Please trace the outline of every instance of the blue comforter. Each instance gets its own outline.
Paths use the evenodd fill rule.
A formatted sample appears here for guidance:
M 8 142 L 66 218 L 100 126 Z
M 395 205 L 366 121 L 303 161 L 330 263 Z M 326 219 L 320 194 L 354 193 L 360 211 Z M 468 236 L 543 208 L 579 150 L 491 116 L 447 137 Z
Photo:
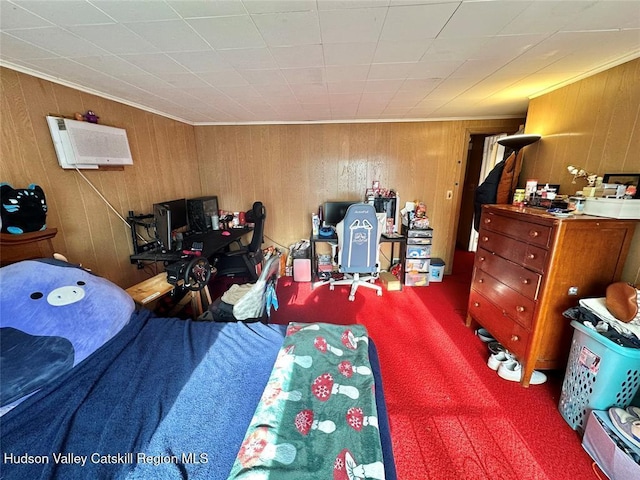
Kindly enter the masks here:
M 46 478 L 75 479 L 100 478 L 191 478 L 226 479 L 268 379 L 285 332 L 285 326 L 236 323 L 206 323 L 154 317 L 147 311 L 134 313 L 130 322 L 112 339 L 92 355 L 53 383 L 32 396 L 2 417 L 2 456 L 1 475 L 3 479 Z M 385 462 L 393 466 L 388 426 L 380 424 Z M 386 422 L 382 389 L 376 391 L 381 422 Z M 374 371 L 379 374 L 375 350 L 370 358 Z M 387 467 L 387 478 L 395 478 L 393 470 Z

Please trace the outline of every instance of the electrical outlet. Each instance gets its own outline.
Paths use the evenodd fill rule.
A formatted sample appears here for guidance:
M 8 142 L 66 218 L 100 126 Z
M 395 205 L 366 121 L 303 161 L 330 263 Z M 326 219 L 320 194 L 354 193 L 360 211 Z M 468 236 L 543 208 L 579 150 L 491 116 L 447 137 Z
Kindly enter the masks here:
M 446 195 L 446 199 L 449 200 L 453 198 L 453 194 L 452 190 L 447 190 Z

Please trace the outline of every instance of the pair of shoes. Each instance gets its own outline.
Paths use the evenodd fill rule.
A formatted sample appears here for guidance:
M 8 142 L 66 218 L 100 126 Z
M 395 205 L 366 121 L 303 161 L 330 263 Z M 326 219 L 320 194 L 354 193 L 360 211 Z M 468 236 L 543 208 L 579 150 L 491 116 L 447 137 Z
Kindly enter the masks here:
M 502 362 L 499 366 L 497 373 L 502 378 L 511 381 L 520 382 L 522 378 L 522 368 L 520 362 L 514 359 L 511 361 Z M 546 382 L 547 377 L 544 373 L 534 370 L 531 376 L 529 384 L 532 385 L 537 385 Z
M 640 418 L 634 413 L 630 413 L 640 410 L 636 407 L 631 407 L 626 410 L 621 408 L 611 407 L 608 412 L 610 418 L 617 431 L 634 445 L 640 449 Z
M 487 330 L 483 328 L 480 328 L 475 331 L 475 333 L 481 340 L 482 341 L 486 343 L 494 341 L 495 339 Z
M 515 359 L 509 352 L 505 351 L 500 351 L 491 355 L 490 355 L 487 362 L 487 366 L 491 369 L 495 371 L 499 369 L 500 365 L 506 362 L 516 361 Z

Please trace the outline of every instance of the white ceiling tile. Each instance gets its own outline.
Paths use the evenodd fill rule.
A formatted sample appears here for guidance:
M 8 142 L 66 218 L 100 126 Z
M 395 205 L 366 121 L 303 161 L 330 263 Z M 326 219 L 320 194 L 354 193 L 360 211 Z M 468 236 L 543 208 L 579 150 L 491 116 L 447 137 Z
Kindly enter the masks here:
M 325 68 L 325 78 L 327 82 L 334 83 L 345 81 L 364 81 L 368 78 L 369 65 L 349 65 L 345 66 L 329 66 Z
M 267 48 L 248 48 L 244 49 L 219 50 L 219 52 L 222 58 L 235 67 L 241 69 L 269 69 L 278 67 L 269 49 Z
M 485 45 L 490 39 L 490 37 L 468 37 L 464 38 L 438 38 L 433 41 L 421 61 L 447 61 L 465 59 L 471 57 L 476 53 L 485 49 Z
M 212 50 L 204 50 L 206 51 L 173 52 L 168 54 L 169 56 L 182 65 L 188 70 L 196 73 L 203 72 L 209 72 L 233 69 L 232 65 L 225 60 L 219 53 Z
M 431 44 L 432 40 L 427 40 L 416 42 L 388 42 L 382 41 L 378 43 L 373 60 L 374 63 L 416 62 L 421 59 Z
M 24 8 L 37 15 L 49 21 L 63 26 L 82 25 L 106 23 L 115 23 L 114 19 L 102 12 L 99 8 L 84 0 L 64 0 L 64 8 L 60 8 L 60 1 L 27 0 L 19 0 L 19 6 Z M 2 11 L 3 17 L 5 13 L 5 2 L 3 2 Z M 73 11 L 73 15 L 69 15 L 69 11 Z
M 169 86 L 164 80 L 153 75 L 147 73 L 143 74 L 134 73 L 129 75 L 118 75 L 117 78 L 122 81 L 141 89 L 146 91 L 153 92 L 157 88 L 165 88 Z
M 200 73 L 199 76 L 208 83 L 217 87 L 227 86 L 248 85 L 248 82 L 235 70 L 223 70 L 221 71 Z
M 261 13 L 291 12 L 302 11 L 312 11 L 316 10 L 316 0 L 272 0 L 268 1 L 262 0 L 243 0 L 243 3 L 247 11 L 252 14 Z
M 250 48 L 264 47 L 265 43 L 255 25 L 249 15 L 244 15 L 240 16 L 218 17 L 196 19 L 190 19 L 186 21 L 211 45 L 217 49 Z
M 293 94 L 288 84 L 284 85 L 269 84 L 271 85 L 254 85 L 255 90 L 263 96 L 268 98 L 283 97 L 293 97 Z
M 283 46 L 316 44 L 320 44 L 321 38 L 317 12 L 293 12 L 252 15 L 251 17 L 257 26 L 259 31 L 263 38 L 269 46 Z
M 376 43 L 354 43 L 350 44 L 324 44 L 323 48 L 324 54 L 325 65 L 347 65 L 370 64 L 373 58 L 376 47 Z
M 97 47 L 88 41 L 81 38 L 61 28 L 55 27 L 46 27 L 41 28 L 22 30 L 12 30 L 11 35 L 36 46 L 53 52 L 63 57 L 86 56 L 95 54 Z
M 439 38 L 459 38 L 495 35 L 501 31 L 515 18 L 529 6 L 530 2 L 526 1 L 520 1 L 498 0 L 499 1 L 479 2 L 463 2 L 458 8 L 455 13 L 439 34 Z
M 0 29 L 7 31 L 13 29 L 23 29 L 41 27 L 52 26 L 52 23 L 28 11 L 16 4 L 3 2 L 0 11 Z
M 334 94 L 360 94 L 363 92 L 366 85 L 366 81 L 348 81 L 350 82 L 328 83 L 327 86 L 328 92 L 333 95 Z
M 290 84 L 290 87 L 296 97 L 300 98 L 303 97 L 309 98 L 311 97 L 315 98 L 323 95 L 327 95 L 327 90 L 326 85 L 322 84 Z
M 201 0 L 171 0 L 166 3 L 173 8 L 182 18 L 198 18 L 218 16 L 227 16 L 247 14 L 247 11 L 240 0 L 209 0 L 205 1 Z
M 168 74 L 163 74 L 162 79 L 168 83 L 176 88 L 183 90 L 188 90 L 201 88 L 205 88 L 209 86 L 205 81 L 193 73 L 166 73 Z
M 385 7 L 389 6 L 389 0 L 317 0 L 318 10 L 338 10 L 358 8 Z
M 455 72 L 456 69 L 465 62 L 462 60 L 440 61 L 430 61 L 428 60 L 416 63 L 407 78 L 446 78 Z
M 394 79 L 406 79 L 415 67 L 416 63 L 387 63 L 385 64 L 372 64 L 369 71 L 368 79 L 371 80 Z
M 640 28 L 640 3 L 637 1 L 621 1 L 609 1 L 599 2 L 594 4 L 577 15 L 570 24 L 565 25 L 564 30 L 568 31 L 597 30 L 627 28 Z
M 113 55 L 104 55 L 102 56 L 96 56 L 80 57 L 74 58 L 75 61 L 88 67 L 99 71 L 106 72 L 114 76 L 137 73 L 140 74 L 144 74 L 145 72 L 137 67 L 136 65 L 121 58 Z
M 300 46 L 278 47 L 271 47 L 271 52 L 277 64 L 282 68 L 302 67 L 321 66 L 324 64 L 324 59 L 323 50 L 321 45 L 298 45 Z
M 380 39 L 381 41 L 390 42 L 410 42 L 430 40 L 436 38 L 456 10 L 459 5 L 451 3 L 438 4 L 407 6 L 399 6 L 389 7 Z
M 326 43 L 363 43 L 370 42 L 377 43 L 379 38 L 388 8 L 367 8 L 361 9 L 353 8 L 355 9 L 335 10 L 319 11 L 322 36 L 322 41 Z
M 282 69 L 283 74 L 289 84 L 301 84 L 320 83 L 324 82 L 324 69 L 321 67 L 311 67 L 307 68 Z
M 104 25 L 80 26 L 73 27 L 73 32 L 87 41 L 97 45 L 106 51 L 113 54 L 129 54 L 156 53 L 160 50 L 148 42 L 123 25 L 116 24 Z
M 196 51 L 204 50 L 210 47 L 185 21 L 181 20 L 176 20 L 152 22 L 141 22 L 125 24 L 130 29 L 163 52 Z
M 539 1 L 535 2 L 531 2 L 527 8 L 506 25 L 504 29 L 500 31 L 500 34 L 528 34 L 543 33 L 547 34 L 556 32 L 562 29 L 566 25 L 570 26 L 575 23 L 576 19 L 583 11 L 591 9 L 596 2 L 594 1 L 550 1 L 542 2 Z
M 0 33 L 0 44 L 2 49 L 11 53 L 10 58 L 27 60 L 32 59 L 57 57 L 57 55 L 49 51 L 26 42 L 1 31 Z
M 365 85 L 364 93 L 385 92 L 386 93 L 390 92 L 395 93 L 403 85 L 404 81 L 403 79 L 395 79 L 393 80 L 368 80 Z
M 159 75 L 174 73 L 182 73 L 186 72 L 185 68 L 179 64 L 166 54 L 133 54 L 131 55 L 121 55 L 121 58 L 131 63 L 135 63 L 138 67 L 152 74 Z
M 114 0 L 95 0 L 94 4 L 109 16 L 122 23 L 140 21 L 154 21 L 178 19 L 179 15 L 165 2 L 156 0 L 148 1 Z M 67 11 L 73 12 L 73 9 Z
M 239 73 L 247 80 L 249 84 L 256 85 L 262 85 L 285 84 L 287 83 L 283 74 L 279 69 L 270 69 L 268 70 L 239 70 Z

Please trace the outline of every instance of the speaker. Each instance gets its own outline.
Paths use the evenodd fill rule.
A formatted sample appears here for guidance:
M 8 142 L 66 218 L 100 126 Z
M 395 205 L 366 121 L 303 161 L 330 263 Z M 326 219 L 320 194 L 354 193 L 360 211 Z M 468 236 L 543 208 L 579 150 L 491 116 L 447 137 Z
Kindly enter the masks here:
M 204 197 L 200 197 L 187 200 L 187 209 L 190 229 L 195 231 L 204 232 L 212 229 L 212 216 L 218 215 L 218 203 L 217 196 L 208 196 Z

